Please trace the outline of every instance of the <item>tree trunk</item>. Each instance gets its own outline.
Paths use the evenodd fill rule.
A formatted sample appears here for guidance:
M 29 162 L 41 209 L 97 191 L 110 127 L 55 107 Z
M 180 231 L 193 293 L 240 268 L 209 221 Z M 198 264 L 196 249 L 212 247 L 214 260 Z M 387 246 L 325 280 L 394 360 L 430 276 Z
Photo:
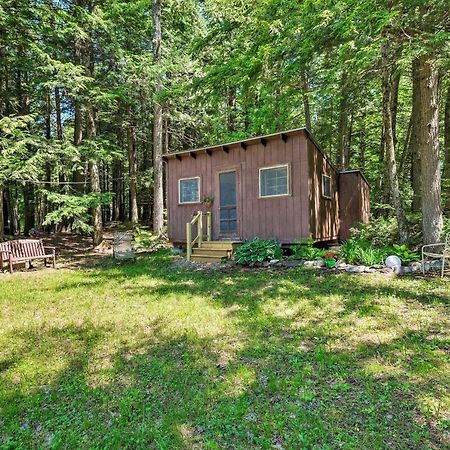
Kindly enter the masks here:
M 340 93 L 341 97 L 339 111 L 339 117 L 337 135 L 337 165 L 338 169 L 344 170 L 348 168 L 348 153 L 346 150 L 348 143 L 348 93 L 347 80 L 348 76 L 346 70 L 342 74 L 340 85 Z
M 411 135 L 410 142 L 411 164 L 411 180 L 413 195 L 411 208 L 413 213 L 420 212 L 422 204 L 421 195 L 421 165 L 420 152 L 419 133 L 420 111 L 421 106 L 420 101 L 421 95 L 420 91 L 421 87 L 418 63 L 418 61 L 417 59 L 412 62 L 412 110 Z
M 129 180 L 130 202 L 130 219 L 133 224 L 137 224 L 139 220 L 138 215 L 137 192 L 137 173 L 136 150 L 136 135 L 131 108 L 129 105 L 127 108 L 128 117 L 127 130 L 128 156 L 129 170 Z
M 446 92 L 445 108 L 444 121 L 444 165 L 443 176 L 444 180 L 445 206 L 446 211 L 450 211 L 450 85 Z
M 305 126 L 308 130 L 312 132 L 312 128 L 310 108 L 309 97 L 309 87 L 307 75 L 306 71 L 302 69 L 301 74 L 301 84 L 302 96 L 304 112 L 305 122 Z
M 441 201 L 441 176 L 439 162 L 439 110 L 438 99 L 439 77 L 435 61 L 431 55 L 425 55 L 418 58 L 418 66 L 420 89 L 419 105 L 418 140 L 421 165 L 422 187 L 422 210 L 423 218 L 422 223 L 424 244 L 431 244 L 439 241 L 443 225 Z
M 164 223 L 163 220 L 163 184 L 162 149 L 163 127 L 162 107 L 158 97 L 163 87 L 159 76 L 155 88 L 155 93 L 153 125 L 153 153 L 154 175 L 154 198 L 153 221 L 153 231 L 159 234 L 162 232 Z M 154 32 L 153 36 L 154 56 L 154 62 L 157 66 L 161 58 L 161 4 L 160 0 L 153 0 L 153 26 Z
M 400 242 L 407 244 L 408 236 L 407 224 L 399 188 L 395 150 L 395 144 L 393 132 L 392 97 L 393 77 L 395 66 L 391 52 L 389 38 L 381 47 L 382 58 L 382 70 L 383 108 L 383 120 L 385 151 L 385 162 L 386 172 L 390 188 L 390 193 L 396 213 Z
M 35 199 L 34 186 L 30 183 L 25 183 L 23 188 L 24 214 L 24 231 L 25 235 L 29 236 L 29 231 L 33 228 L 35 228 Z
M 76 99 L 74 102 L 74 130 L 73 141 L 75 148 L 81 145 L 83 138 L 83 127 L 82 106 L 80 100 Z M 78 38 L 75 39 L 74 58 L 75 64 L 80 65 L 84 64 L 83 57 L 83 53 L 85 50 L 85 43 Z M 82 194 L 84 191 L 84 186 L 85 178 L 83 172 L 79 170 L 76 170 L 73 175 L 74 189 Z
M 96 246 L 100 244 L 102 240 L 102 209 L 100 204 L 98 204 L 92 208 L 91 213 L 93 217 L 93 226 L 94 230 L 93 235 L 93 245 Z M 91 193 L 101 193 L 99 172 L 98 168 L 98 164 L 95 156 L 91 156 L 89 163 L 89 172 L 91 188 Z M 87 136 L 89 140 L 94 140 L 96 136 L 95 111 L 93 106 L 89 106 L 87 114 L 88 123 L 87 124 Z
M 55 101 L 56 123 L 56 135 L 57 139 L 62 140 L 64 136 L 62 124 L 61 101 L 61 97 L 59 87 L 55 87 L 54 93 L 55 97 Z
M 102 215 L 102 208 L 100 203 L 96 203 L 98 204 L 92 208 L 91 212 L 93 219 L 93 245 L 96 246 L 100 244 L 102 240 L 102 230 L 103 226 Z M 97 194 L 101 194 L 100 178 L 97 159 L 96 155 L 91 155 L 89 163 L 89 173 L 91 188 L 91 192 Z M 94 105 L 87 103 L 87 138 L 91 141 L 95 140 L 97 132 L 96 127 L 96 121 Z M 90 77 L 94 78 L 94 50 L 91 44 L 88 55 L 89 56 L 86 67 L 87 73 Z
M 122 169 L 122 163 L 119 159 L 113 162 L 113 190 L 115 194 L 113 201 L 113 221 L 123 221 L 124 219 L 123 189 L 123 182 L 122 178 L 123 174 Z

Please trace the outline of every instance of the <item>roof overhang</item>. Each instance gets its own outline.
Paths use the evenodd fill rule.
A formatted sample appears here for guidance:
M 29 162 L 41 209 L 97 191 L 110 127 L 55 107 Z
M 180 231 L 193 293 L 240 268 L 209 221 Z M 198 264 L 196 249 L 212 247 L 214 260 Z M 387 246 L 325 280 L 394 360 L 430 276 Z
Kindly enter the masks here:
M 166 160 L 175 158 L 179 160 L 184 156 L 192 156 L 198 153 L 204 153 L 210 155 L 215 151 L 224 151 L 228 153 L 231 147 L 238 147 L 246 150 L 249 145 L 261 143 L 265 147 L 270 140 L 282 139 L 286 143 L 290 136 L 306 133 L 311 139 L 313 139 L 308 129 L 303 127 L 284 131 L 271 134 L 258 136 L 230 142 L 223 143 L 216 145 L 187 150 L 171 153 L 164 154 L 163 157 Z

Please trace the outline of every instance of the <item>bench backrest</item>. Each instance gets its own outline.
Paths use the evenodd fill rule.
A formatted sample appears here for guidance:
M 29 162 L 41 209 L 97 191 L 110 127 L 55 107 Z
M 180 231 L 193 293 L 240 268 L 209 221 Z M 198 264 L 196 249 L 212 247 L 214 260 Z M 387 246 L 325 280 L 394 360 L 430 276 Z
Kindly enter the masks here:
M 45 251 L 42 240 L 30 239 L 18 239 L 20 240 L 10 241 L 10 250 L 12 254 L 13 258 L 24 258 L 44 256 L 45 255 Z
M 8 241 L 4 241 L 6 242 L 0 242 L 0 252 L 3 259 L 7 259 L 8 258 L 8 254 L 10 251 L 10 242 Z

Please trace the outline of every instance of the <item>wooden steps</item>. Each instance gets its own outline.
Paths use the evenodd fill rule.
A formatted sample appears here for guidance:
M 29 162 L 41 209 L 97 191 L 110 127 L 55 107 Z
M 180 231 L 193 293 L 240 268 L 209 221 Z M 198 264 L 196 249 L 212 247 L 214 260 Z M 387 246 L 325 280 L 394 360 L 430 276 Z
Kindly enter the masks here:
M 223 259 L 230 259 L 233 252 L 236 247 L 241 242 L 233 241 L 203 241 L 201 248 L 195 246 L 192 250 L 191 260 L 195 262 L 218 263 L 222 262 Z

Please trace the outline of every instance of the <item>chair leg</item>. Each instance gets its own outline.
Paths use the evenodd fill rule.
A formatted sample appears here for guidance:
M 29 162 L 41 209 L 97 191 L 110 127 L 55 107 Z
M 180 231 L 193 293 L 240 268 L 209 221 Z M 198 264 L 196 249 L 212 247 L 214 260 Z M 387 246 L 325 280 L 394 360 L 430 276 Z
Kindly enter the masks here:
M 57 256 L 53 255 L 52 262 L 52 266 L 55 270 L 56 266 L 56 257 Z
M 444 277 L 444 273 L 445 259 L 446 259 L 444 255 L 442 258 L 441 276 L 442 279 Z
M 13 264 L 11 258 L 9 261 L 9 270 L 12 275 L 13 272 Z

